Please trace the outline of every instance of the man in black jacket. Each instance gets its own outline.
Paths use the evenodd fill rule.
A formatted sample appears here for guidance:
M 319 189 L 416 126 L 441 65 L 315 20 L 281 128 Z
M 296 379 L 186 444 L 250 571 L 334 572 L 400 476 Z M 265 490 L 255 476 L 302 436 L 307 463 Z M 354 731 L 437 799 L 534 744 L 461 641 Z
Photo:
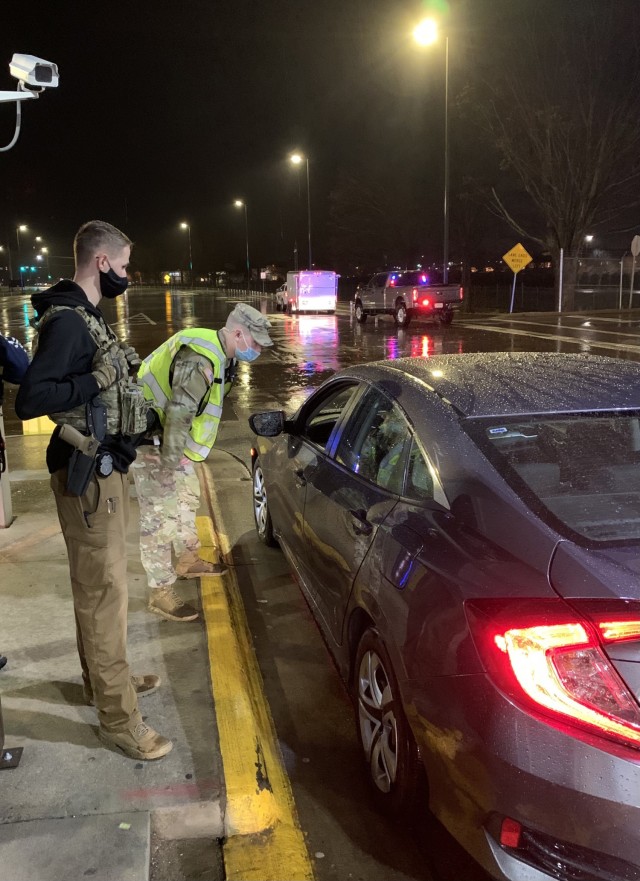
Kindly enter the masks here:
M 128 598 L 126 534 L 129 508 L 128 468 L 135 457 L 135 438 L 127 431 L 123 403 L 127 388 L 128 360 L 135 361 L 137 353 L 119 343 L 97 307 L 102 297 L 113 298 L 125 291 L 131 242 L 124 233 L 107 223 L 93 220 L 81 227 L 74 240 L 76 270 L 73 280 L 62 280 L 46 292 L 31 297 L 38 321 L 37 349 L 16 398 L 16 413 L 24 420 L 48 414 L 59 425 L 69 425 L 100 440 L 95 473 L 86 485 L 79 480 L 74 448 L 60 437 L 60 428 L 55 428 L 46 453 L 58 514 L 68 553 L 78 646 L 86 700 L 98 707 L 100 739 L 131 757 L 144 760 L 161 758 L 171 750 L 172 743 L 141 721 L 137 698 L 158 688 L 158 676 L 132 676 L 126 658 L 126 643 Z

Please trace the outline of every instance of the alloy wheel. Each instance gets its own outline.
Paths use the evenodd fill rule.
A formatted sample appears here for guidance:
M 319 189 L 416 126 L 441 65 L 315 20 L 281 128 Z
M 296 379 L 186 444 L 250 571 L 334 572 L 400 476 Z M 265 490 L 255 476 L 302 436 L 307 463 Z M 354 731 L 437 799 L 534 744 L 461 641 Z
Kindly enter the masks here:
M 361 737 L 372 779 L 380 791 L 388 794 L 395 782 L 398 768 L 398 739 L 397 722 L 393 709 L 393 696 L 388 676 L 381 659 L 375 652 L 370 650 L 363 655 L 358 674 L 358 708 Z

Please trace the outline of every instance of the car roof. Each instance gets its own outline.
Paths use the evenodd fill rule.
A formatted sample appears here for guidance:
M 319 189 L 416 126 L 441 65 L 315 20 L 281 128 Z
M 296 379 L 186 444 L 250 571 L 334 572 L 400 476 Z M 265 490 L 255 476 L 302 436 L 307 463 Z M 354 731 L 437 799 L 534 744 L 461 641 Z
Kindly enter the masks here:
M 453 406 L 460 415 L 470 418 L 548 413 L 585 412 L 601 410 L 640 409 L 640 363 L 587 354 L 531 353 L 499 353 L 460 354 L 426 357 L 412 357 L 374 363 L 371 367 L 379 367 L 389 376 L 389 371 L 400 371 L 426 384 L 441 398 Z

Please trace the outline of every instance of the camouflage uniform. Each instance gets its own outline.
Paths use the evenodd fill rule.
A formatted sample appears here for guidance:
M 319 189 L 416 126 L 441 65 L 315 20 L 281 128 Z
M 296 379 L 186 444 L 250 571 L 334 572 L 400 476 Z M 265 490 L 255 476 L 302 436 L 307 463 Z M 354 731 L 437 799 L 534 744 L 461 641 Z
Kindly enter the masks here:
M 177 353 L 172 364 L 172 379 L 171 399 L 166 406 L 164 428 L 157 428 L 162 445 L 140 445 L 132 471 L 140 508 L 140 535 L 141 557 L 150 588 L 148 609 L 169 620 L 190 621 L 198 617 L 198 610 L 181 600 L 172 587 L 179 575 L 189 576 L 189 572 L 219 574 L 226 570 L 223 565 L 202 561 L 199 554 L 200 545 L 195 525 L 200 493 L 199 481 L 194 462 L 185 455 L 190 429 L 203 400 L 210 390 L 214 379 L 213 366 L 209 360 L 185 345 Z M 172 551 L 178 559 L 174 566 Z
M 195 516 L 199 503 L 200 486 L 193 462 L 184 456 L 176 468 L 167 468 L 161 464 L 159 446 L 141 446 L 131 470 L 133 475 L 140 508 L 140 546 L 141 558 L 151 589 L 171 586 L 176 581 L 177 575 L 172 560 L 172 548 L 177 558 L 191 556 L 196 560 L 200 546 L 195 524 Z

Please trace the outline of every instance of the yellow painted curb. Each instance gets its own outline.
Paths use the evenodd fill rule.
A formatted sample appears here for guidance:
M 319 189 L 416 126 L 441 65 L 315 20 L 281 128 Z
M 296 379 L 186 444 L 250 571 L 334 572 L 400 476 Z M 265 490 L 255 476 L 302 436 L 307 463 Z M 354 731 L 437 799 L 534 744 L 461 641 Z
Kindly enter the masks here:
M 210 669 L 227 795 L 225 818 L 226 843 L 224 847 L 225 875 L 231 881 L 313 881 L 313 870 L 297 815 L 292 791 L 277 742 L 274 724 L 264 692 L 262 679 L 252 645 L 235 572 L 231 566 L 224 578 L 202 577 L 201 584 L 203 611 L 207 632 Z M 209 475 L 204 467 L 201 473 L 211 517 L 197 517 L 198 532 L 204 549 L 218 547 L 222 557 L 231 563 L 231 550 L 227 536 L 217 530 L 221 520 L 216 495 Z

